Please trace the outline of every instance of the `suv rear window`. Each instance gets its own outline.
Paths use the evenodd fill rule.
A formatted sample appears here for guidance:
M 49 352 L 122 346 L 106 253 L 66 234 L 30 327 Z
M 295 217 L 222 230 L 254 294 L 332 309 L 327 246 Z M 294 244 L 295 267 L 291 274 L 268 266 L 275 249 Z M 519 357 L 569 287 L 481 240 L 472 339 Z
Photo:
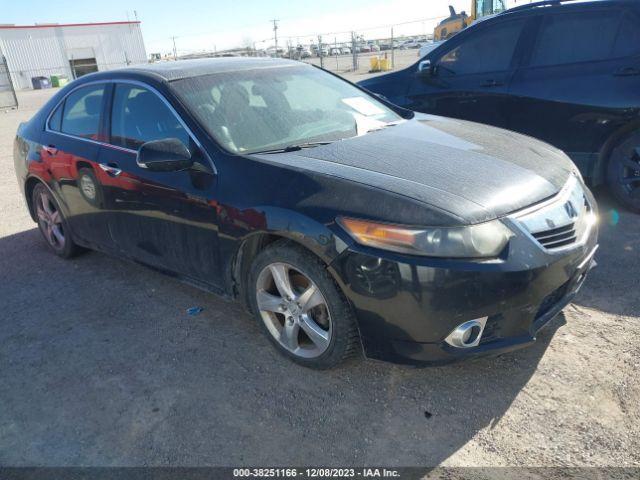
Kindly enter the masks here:
M 531 66 L 544 66 L 603 60 L 611 57 L 618 30 L 620 15 L 618 11 L 605 11 L 600 10 L 565 13 L 548 15 L 544 18 L 532 56 Z

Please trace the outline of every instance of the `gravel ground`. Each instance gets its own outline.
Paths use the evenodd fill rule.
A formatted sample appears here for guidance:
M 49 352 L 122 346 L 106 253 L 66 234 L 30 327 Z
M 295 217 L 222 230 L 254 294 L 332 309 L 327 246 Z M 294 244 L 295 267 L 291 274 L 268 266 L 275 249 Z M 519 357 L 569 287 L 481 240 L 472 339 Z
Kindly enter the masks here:
M 577 466 L 640 466 L 640 354 L 640 296 L 637 292 L 640 268 L 640 216 L 616 210 L 601 193 L 602 229 L 598 263 L 576 300 L 541 333 L 534 347 L 505 355 L 438 368 L 416 369 L 357 359 L 334 371 L 318 372 L 304 369 L 282 359 L 260 333 L 257 324 L 237 306 L 144 268 L 92 252 L 67 262 L 50 254 L 25 209 L 13 174 L 12 141 L 19 121 L 29 118 L 52 92 L 20 92 L 21 109 L 0 114 L 0 237 L 0 466 L 117 465 L 263 465 Z M 205 310 L 197 316 L 186 315 L 187 307 L 202 306 Z

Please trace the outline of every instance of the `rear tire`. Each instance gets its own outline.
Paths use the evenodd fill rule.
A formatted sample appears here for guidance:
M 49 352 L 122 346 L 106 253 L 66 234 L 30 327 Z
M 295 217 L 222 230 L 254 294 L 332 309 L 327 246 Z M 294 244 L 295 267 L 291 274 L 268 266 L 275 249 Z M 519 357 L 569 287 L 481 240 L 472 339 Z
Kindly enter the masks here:
M 616 200 L 630 210 L 640 214 L 640 132 L 625 137 L 622 141 L 615 146 L 610 155 L 607 170 L 607 183 L 610 191 Z
M 316 369 L 326 369 L 334 367 L 359 351 L 359 336 L 352 308 L 320 260 L 298 245 L 285 240 L 274 243 L 258 254 L 251 267 L 248 278 L 248 293 L 251 309 L 265 334 L 281 354 L 303 366 Z
M 49 247 L 57 255 L 66 259 L 71 258 L 79 253 L 81 249 L 74 243 L 67 221 L 64 216 L 57 201 L 47 187 L 39 182 L 34 188 L 32 194 L 32 203 L 39 229 Z

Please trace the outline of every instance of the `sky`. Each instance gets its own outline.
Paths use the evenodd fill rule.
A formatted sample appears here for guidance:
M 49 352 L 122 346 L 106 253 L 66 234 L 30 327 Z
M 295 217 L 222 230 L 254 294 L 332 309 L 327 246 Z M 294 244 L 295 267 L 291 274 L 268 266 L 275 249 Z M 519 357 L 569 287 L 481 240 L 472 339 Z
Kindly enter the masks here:
M 394 24 L 394 37 L 430 33 L 438 21 L 448 15 L 448 5 L 452 4 L 457 11 L 470 10 L 470 0 L 231 0 L 110 0 L 106 1 L 78 0 L 0 0 L 0 23 L 26 24 L 43 23 L 76 23 L 133 20 L 140 19 L 147 53 L 169 53 L 173 47 L 173 36 L 179 54 L 227 49 L 235 47 L 254 45 L 259 49 L 273 45 L 273 19 L 278 19 L 278 45 L 317 42 L 317 35 L 322 34 L 324 43 L 347 41 L 352 30 L 367 38 L 389 37 Z M 507 0 L 507 7 L 529 2 L 529 0 Z

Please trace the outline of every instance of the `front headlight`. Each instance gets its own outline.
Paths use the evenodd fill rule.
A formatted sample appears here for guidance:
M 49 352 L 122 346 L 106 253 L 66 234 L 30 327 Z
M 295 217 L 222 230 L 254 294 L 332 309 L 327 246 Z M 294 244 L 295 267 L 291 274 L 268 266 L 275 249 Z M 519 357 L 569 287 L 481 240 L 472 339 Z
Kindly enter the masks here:
M 495 257 L 501 252 L 513 234 L 503 223 L 497 220 L 475 225 L 463 227 L 440 227 L 418 228 L 397 225 L 385 224 L 350 218 L 341 217 L 336 220 L 350 235 L 354 240 L 360 244 L 392 251 L 425 256 L 455 258 L 470 258 Z

